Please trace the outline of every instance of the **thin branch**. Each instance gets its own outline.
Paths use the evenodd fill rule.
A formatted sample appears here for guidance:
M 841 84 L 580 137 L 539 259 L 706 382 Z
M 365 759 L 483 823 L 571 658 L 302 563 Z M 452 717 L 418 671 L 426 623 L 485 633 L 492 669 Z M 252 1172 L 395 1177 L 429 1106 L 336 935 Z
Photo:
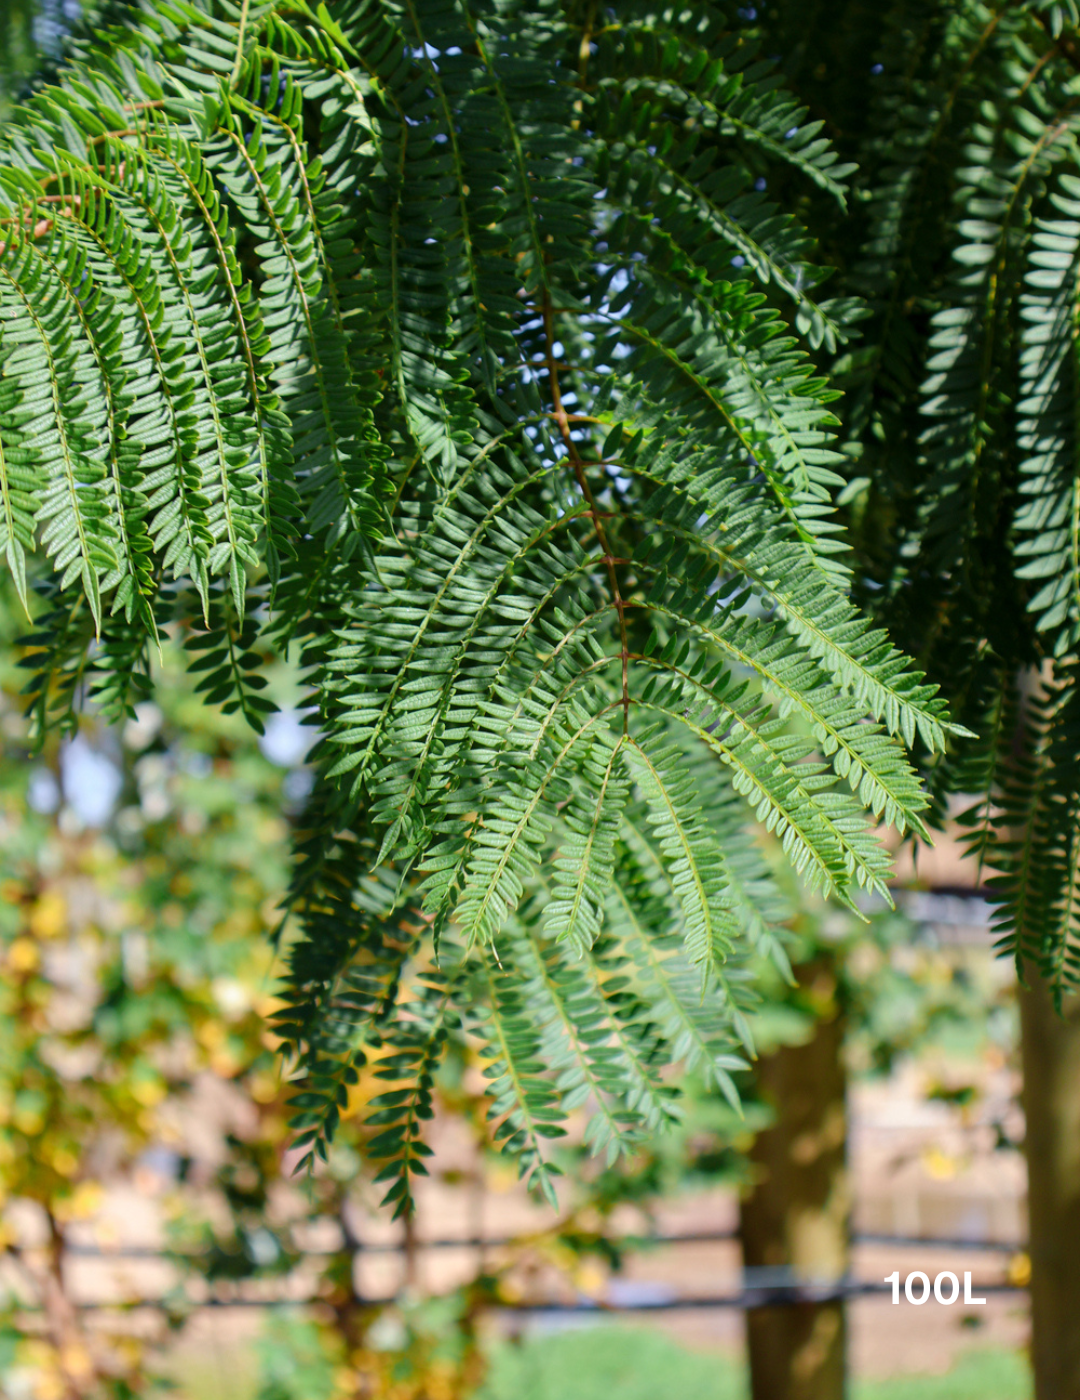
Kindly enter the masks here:
M 553 408 L 553 416 L 558 426 L 579 486 L 586 501 L 608 570 L 615 606 L 618 614 L 621 646 L 623 723 L 624 733 L 628 731 L 630 702 L 628 679 L 629 651 L 625 607 L 616 569 L 616 557 L 613 553 L 580 455 L 570 429 L 570 420 L 563 405 L 559 381 L 559 372 L 554 353 L 554 337 L 553 314 L 549 297 L 545 291 L 543 311 L 547 364 Z

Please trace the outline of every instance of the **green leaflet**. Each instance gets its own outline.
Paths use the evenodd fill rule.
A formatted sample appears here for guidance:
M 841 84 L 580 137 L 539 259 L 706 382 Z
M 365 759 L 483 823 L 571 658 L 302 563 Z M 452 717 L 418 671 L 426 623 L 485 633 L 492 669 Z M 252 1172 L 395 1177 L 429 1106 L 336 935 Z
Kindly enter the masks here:
M 1017 558 L 1025 561 L 1017 571 L 1017 577 L 1045 580 L 1027 607 L 1038 616 L 1039 631 L 1055 631 L 1053 650 L 1059 656 L 1072 652 L 1080 640 L 1080 480 L 1077 469 L 1076 412 L 1078 367 L 1076 341 L 1077 276 L 1080 269 L 1080 202 L 1067 196 L 1080 193 L 1075 177 L 1061 175 L 1061 190 L 1050 195 L 1056 212 L 1066 217 L 1040 220 L 1032 234 L 1027 286 L 1020 313 L 1026 323 L 1019 369 L 1023 396 L 1019 403 L 1018 445 L 1031 453 L 1020 464 L 1025 507 L 1017 511 Z
M 552 896 L 544 911 L 544 933 L 547 938 L 566 939 L 579 953 L 593 945 L 601 925 L 606 891 L 614 870 L 616 842 L 621 824 L 621 812 L 629 792 L 622 771 L 622 741 L 617 738 L 613 744 L 595 741 L 579 769 L 580 787 L 560 813 L 563 832 L 553 864 Z
M 628 748 L 628 760 L 643 793 L 654 840 L 670 873 L 671 883 L 682 912 L 687 953 L 691 961 L 709 971 L 723 963 L 737 936 L 736 927 L 723 899 L 727 886 L 720 852 L 701 820 L 692 773 L 687 772 L 678 750 L 659 743 L 653 736 L 643 737 Z

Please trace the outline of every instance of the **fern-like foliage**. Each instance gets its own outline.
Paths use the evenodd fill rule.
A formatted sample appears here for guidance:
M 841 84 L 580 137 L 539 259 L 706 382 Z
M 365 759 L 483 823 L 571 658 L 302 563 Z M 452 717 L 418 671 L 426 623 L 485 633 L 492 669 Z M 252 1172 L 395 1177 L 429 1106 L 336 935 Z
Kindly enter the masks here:
M 550 1198 L 555 1170 L 548 1148 L 571 1108 L 589 1101 L 592 1146 L 615 1155 L 678 1111 L 662 1069 L 673 1060 L 697 1066 L 730 1095 L 746 1052 L 754 956 L 783 957 L 776 892 L 744 828 L 755 819 L 808 882 L 851 906 L 860 890 L 885 892 L 888 866 L 875 823 L 921 832 L 925 800 L 903 745 L 941 752 L 949 725 L 933 687 L 853 606 L 831 498 L 839 477 L 831 390 L 809 356 L 841 347 L 859 313 L 851 297 L 826 297 L 806 231 L 762 189 L 774 169 L 843 213 L 848 167 L 778 82 L 742 24 L 704 3 L 684 7 L 472 0 L 162 1 L 77 44 L 56 82 L 24 105 L 0 135 L 0 541 L 20 594 L 48 593 L 27 653 L 40 723 L 70 723 L 85 693 L 119 715 L 144 693 L 161 630 L 180 632 L 206 698 L 261 724 L 263 661 L 290 648 L 306 674 L 319 731 L 316 786 L 302 819 L 285 929 L 290 975 L 278 1027 L 303 1081 L 296 1103 L 299 1143 L 320 1154 L 366 1072 L 384 1086 L 368 1106 L 390 1202 L 408 1211 L 437 1067 L 448 1037 L 477 1042 L 489 1082 L 493 1133 Z
M 1077 658 L 1080 653 L 1080 468 L 1077 312 L 1080 269 L 1080 11 L 1075 3 L 902 0 L 881 7 L 850 0 L 838 20 L 829 64 L 852 63 L 856 75 L 836 97 L 814 90 L 841 135 L 843 155 L 858 160 L 865 215 L 831 241 L 843 288 L 866 296 L 870 309 L 863 340 L 837 366 L 852 396 L 846 447 L 852 461 L 847 492 L 858 547 L 875 588 L 863 597 L 948 695 L 955 718 L 977 734 L 942 759 L 926 755 L 935 820 L 959 804 L 999 903 L 1000 949 L 1048 975 L 1058 996 L 1077 981 L 1077 819 L 1080 773 L 1075 727 Z M 795 22 L 807 28 L 804 9 L 781 2 L 770 8 L 771 44 L 791 45 Z M 792 55 L 791 78 L 800 95 L 820 54 L 813 43 Z

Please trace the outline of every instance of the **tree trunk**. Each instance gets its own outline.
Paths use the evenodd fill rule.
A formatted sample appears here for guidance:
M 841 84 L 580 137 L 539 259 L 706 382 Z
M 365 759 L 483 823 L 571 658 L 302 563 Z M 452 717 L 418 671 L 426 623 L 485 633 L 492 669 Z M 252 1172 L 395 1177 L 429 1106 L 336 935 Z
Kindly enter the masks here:
M 1032 969 L 1028 989 L 1020 992 L 1024 1111 L 1026 1120 L 1025 1150 L 1028 1169 L 1029 1245 L 1031 1261 L 1032 1353 L 1036 1400 L 1080 1400 L 1080 1103 L 1080 998 L 1067 999 L 1062 1017 L 1055 1012 L 1045 984 Z
M 746 1314 L 752 1400 L 843 1400 L 845 1389 L 845 1316 L 842 1298 L 828 1296 L 848 1271 L 850 1194 L 846 1164 L 846 1081 L 842 1057 L 843 1022 L 837 1002 L 834 960 L 824 955 L 795 969 L 800 982 L 826 1010 L 807 1042 L 763 1055 L 756 1068 L 759 1091 L 777 1112 L 774 1125 L 758 1135 L 750 1156 L 758 1180 L 741 1205 L 741 1234 L 748 1289 L 793 1282 L 806 1288 L 793 1304 L 753 1307 Z
M 40 1279 L 40 1296 L 47 1334 L 55 1352 L 60 1392 L 64 1400 L 82 1400 L 98 1391 L 99 1377 L 79 1319 L 79 1314 L 66 1289 L 63 1262 L 64 1240 L 59 1223 L 50 1209 L 46 1208 L 49 1236 L 46 1263 Z

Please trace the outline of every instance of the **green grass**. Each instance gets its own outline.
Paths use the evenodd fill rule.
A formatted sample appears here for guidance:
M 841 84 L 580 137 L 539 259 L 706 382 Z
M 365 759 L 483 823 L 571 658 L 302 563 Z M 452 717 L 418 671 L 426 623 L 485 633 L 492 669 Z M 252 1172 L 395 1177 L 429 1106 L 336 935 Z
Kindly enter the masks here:
M 488 1380 L 476 1400 L 615 1400 L 746 1400 L 747 1392 L 742 1364 L 719 1353 L 690 1352 L 654 1330 L 617 1325 L 535 1335 L 519 1346 L 504 1344 L 494 1352 Z M 966 1353 L 945 1376 L 911 1376 L 853 1383 L 851 1400 L 1023 1400 L 1031 1400 L 1031 1380 L 1025 1360 L 1013 1351 L 992 1350 Z
M 690 1351 L 646 1324 L 614 1323 L 563 1331 L 533 1333 L 521 1346 L 503 1343 L 493 1349 L 488 1380 L 474 1400 L 747 1400 L 748 1393 L 742 1361 L 721 1351 Z M 208 1339 L 196 1352 L 181 1348 L 171 1369 L 183 1400 L 253 1400 L 257 1389 L 257 1353 L 263 1353 L 263 1370 L 277 1344 L 284 1370 L 294 1384 L 281 1388 L 280 1395 L 302 1395 L 309 1400 L 325 1392 L 302 1373 L 296 1334 L 276 1323 L 272 1342 L 237 1339 L 235 1347 Z M 1031 1400 L 1032 1390 L 1028 1365 L 1021 1354 L 999 1348 L 966 1352 L 944 1376 L 911 1375 L 884 1380 L 854 1381 L 849 1400 Z
M 504 1345 L 494 1352 L 488 1381 L 476 1400 L 617 1400 L 728 1400 L 746 1400 L 742 1365 L 717 1353 L 709 1355 L 687 1351 L 658 1332 L 618 1325 L 535 1335 L 518 1347 Z
M 1024 1357 L 1017 1352 L 1000 1350 L 966 1352 L 946 1375 L 938 1376 L 910 1376 L 854 1384 L 853 1400 L 991 1400 L 1032 1400 L 1032 1383 L 1030 1370 Z

